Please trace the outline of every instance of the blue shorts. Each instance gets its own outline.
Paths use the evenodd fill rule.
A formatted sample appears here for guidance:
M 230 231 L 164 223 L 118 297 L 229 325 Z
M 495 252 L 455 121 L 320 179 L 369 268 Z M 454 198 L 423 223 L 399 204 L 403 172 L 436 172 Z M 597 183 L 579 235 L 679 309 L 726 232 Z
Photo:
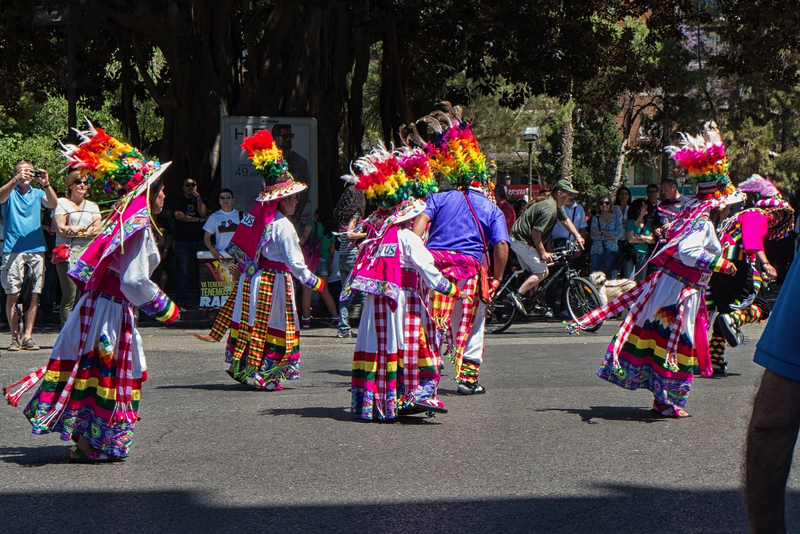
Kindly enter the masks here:
M 328 260 L 321 258 L 315 270 L 314 274 L 319 277 L 325 277 L 329 276 L 328 264 Z

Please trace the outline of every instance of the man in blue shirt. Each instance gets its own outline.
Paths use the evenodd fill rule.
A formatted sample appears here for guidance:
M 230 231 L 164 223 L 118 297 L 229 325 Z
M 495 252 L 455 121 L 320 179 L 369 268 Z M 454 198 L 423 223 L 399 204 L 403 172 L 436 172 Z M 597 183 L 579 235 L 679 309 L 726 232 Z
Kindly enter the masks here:
M 32 331 L 37 312 L 39 296 L 42 290 L 43 282 L 45 242 L 41 227 L 41 207 L 54 208 L 57 203 L 57 197 L 49 182 L 48 173 L 42 169 L 34 171 L 32 164 L 26 160 L 20 160 L 15 163 L 11 180 L 0 188 L 0 202 L 4 224 L 3 261 L 0 273 L 2 285 L 7 295 L 6 307 L 12 334 L 12 340 L 8 351 L 29 350 L 39 350 L 32 338 Z M 24 313 L 24 334 L 20 337 L 16 312 L 16 306 L 25 275 L 26 266 L 30 270 L 29 275 L 33 277 L 33 287 L 30 307 Z M 34 189 L 31 184 L 37 180 L 43 189 Z
M 469 284 L 478 284 L 477 274 L 469 274 L 475 269 L 463 268 L 462 265 L 489 265 L 484 253 L 485 246 L 493 245 L 493 277 L 491 284 L 495 290 L 502 279 L 508 254 L 508 235 L 504 216 L 501 210 L 484 195 L 480 187 L 463 188 L 434 194 L 426 200 L 426 209 L 414 222 L 413 231 L 422 236 L 430 221 L 429 235 L 426 245 L 434 256 L 437 266 L 450 281 L 457 284 L 461 292 Z M 479 368 L 482 362 L 484 338 L 485 306 L 480 299 L 479 287 L 469 302 L 459 301 L 455 302 L 450 324 L 451 334 L 455 346 L 449 349 L 462 353 L 462 364 L 460 370 L 458 392 L 465 395 L 485 393 L 485 388 L 478 382 Z

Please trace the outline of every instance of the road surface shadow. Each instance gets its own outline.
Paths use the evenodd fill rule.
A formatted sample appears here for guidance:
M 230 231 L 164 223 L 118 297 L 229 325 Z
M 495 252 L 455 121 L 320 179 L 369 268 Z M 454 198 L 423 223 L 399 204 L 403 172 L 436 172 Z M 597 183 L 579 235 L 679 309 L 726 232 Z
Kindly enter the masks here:
M 351 370 L 333 369 L 326 370 L 316 370 L 312 373 L 323 373 L 350 378 L 352 373 Z
M 70 450 L 73 443 L 71 442 L 63 442 L 63 445 L 37 446 L 27 447 L 0 447 L 0 461 L 7 463 L 11 463 L 26 467 L 38 467 L 53 464 L 68 463 L 70 456 Z
M 557 411 L 577 415 L 581 418 L 581 421 L 590 424 L 597 424 L 596 420 L 619 421 L 627 421 L 647 423 L 663 422 L 667 419 L 650 411 L 648 408 L 634 407 L 606 406 L 593 406 L 587 409 L 564 409 L 554 408 L 533 410 L 539 412 Z
M 260 389 L 233 381 L 229 383 L 193 384 L 171 385 L 156 386 L 155 389 L 192 389 L 212 391 L 258 391 Z
M 200 532 L 251 533 L 263 531 L 258 525 L 279 525 L 282 533 L 324 532 L 329 533 L 377 532 L 386 533 L 431 532 L 480 532 L 574 534 L 637 534 L 677 529 L 688 534 L 746 534 L 748 530 L 741 494 L 736 490 L 699 490 L 616 484 L 591 486 L 588 496 L 492 497 L 459 500 L 436 496 L 377 503 L 366 494 L 360 503 L 247 505 L 215 505 L 216 495 L 200 491 L 56 491 L 0 491 L 4 507 L 3 523 L 30 532 L 55 532 L 64 530 L 64 514 L 46 513 L 45 503 L 61 506 L 92 506 L 102 510 L 107 529 L 113 525 L 127 525 L 138 534 L 173 532 Z M 786 497 L 787 521 L 790 531 L 796 530 L 800 520 L 800 493 L 791 490 Z
M 409 425 L 432 424 L 439 424 L 438 421 L 419 415 L 400 416 L 392 419 L 384 420 L 376 420 L 372 421 L 363 419 L 356 414 L 352 414 L 347 408 L 335 407 L 309 407 L 305 408 L 278 408 L 263 410 L 259 415 L 272 416 L 283 416 L 292 415 L 307 418 L 330 419 L 345 422 L 357 422 L 379 424 L 394 424 Z

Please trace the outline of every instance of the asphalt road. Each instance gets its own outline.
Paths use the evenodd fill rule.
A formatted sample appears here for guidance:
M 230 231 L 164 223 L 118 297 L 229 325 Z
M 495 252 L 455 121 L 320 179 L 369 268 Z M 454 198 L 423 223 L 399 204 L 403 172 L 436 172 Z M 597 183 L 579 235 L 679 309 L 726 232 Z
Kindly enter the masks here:
M 650 393 L 624 391 L 594 376 L 617 323 L 604 325 L 598 333 L 569 337 L 558 322 L 514 326 L 509 333 L 488 337 L 482 379 L 488 394 L 471 397 L 457 396 L 450 367 L 439 390 L 451 413 L 432 419 L 404 417 L 392 423 L 362 422 L 350 415 L 349 371 L 354 341 L 336 339 L 334 329 L 314 329 L 302 335 L 301 379 L 279 392 L 260 392 L 235 383 L 224 372 L 222 345 L 203 343 L 190 336 L 191 328 L 142 327 L 151 379 L 145 385 L 131 458 L 122 464 L 85 466 L 68 463 L 69 444 L 53 436 L 33 436 L 20 408 L 0 407 L 0 532 L 95 531 L 113 533 L 189 532 L 356 532 L 727 533 L 747 533 L 740 487 L 743 441 L 751 401 L 761 370 L 751 360 L 760 325 L 747 326 L 750 344 L 729 351 L 732 374 L 724 379 L 695 379 L 688 407 L 692 419 L 664 420 L 650 414 Z M 0 384 L 11 384 L 46 361 L 55 333 L 35 336 L 43 351 L 1 353 Z M 790 531 L 800 529 L 800 474 L 792 472 L 789 485 Z

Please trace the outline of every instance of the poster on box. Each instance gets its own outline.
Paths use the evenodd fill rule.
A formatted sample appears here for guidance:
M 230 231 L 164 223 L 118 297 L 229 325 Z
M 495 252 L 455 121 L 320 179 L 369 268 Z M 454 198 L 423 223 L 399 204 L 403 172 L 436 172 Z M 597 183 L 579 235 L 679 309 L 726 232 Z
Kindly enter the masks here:
M 200 288 L 199 307 L 206 308 L 215 308 L 223 306 L 229 296 L 235 294 L 239 271 L 234 259 L 226 259 L 218 260 L 214 259 L 210 252 L 198 252 L 198 256 Z

